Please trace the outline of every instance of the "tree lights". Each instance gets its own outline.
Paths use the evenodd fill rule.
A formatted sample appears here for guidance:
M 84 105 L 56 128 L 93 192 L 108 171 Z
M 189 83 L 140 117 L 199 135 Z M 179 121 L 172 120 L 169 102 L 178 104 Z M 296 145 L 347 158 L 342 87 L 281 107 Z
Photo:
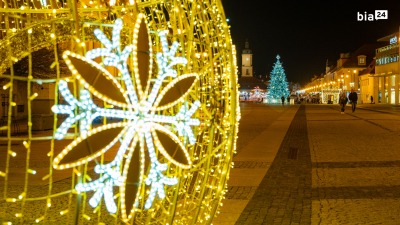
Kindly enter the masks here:
M 269 92 L 269 96 L 273 99 L 278 100 L 283 96 L 286 98 L 289 94 L 288 83 L 287 81 L 285 72 L 281 62 L 280 61 L 280 56 L 278 55 L 277 54 L 276 59 L 277 59 L 275 63 L 272 71 L 270 77 L 270 82 L 268 86 Z

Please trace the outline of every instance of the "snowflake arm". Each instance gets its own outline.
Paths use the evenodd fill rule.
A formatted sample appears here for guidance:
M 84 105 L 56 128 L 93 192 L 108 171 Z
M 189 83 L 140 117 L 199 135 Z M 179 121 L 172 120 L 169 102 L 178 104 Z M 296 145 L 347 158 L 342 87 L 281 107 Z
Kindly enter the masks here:
M 151 185 L 150 193 L 147 199 L 144 207 L 148 210 L 151 206 L 157 192 L 160 198 L 165 198 L 164 185 L 175 185 L 178 181 L 176 177 L 170 178 L 164 176 L 163 172 L 168 168 L 167 164 L 163 164 L 159 163 L 156 155 L 152 138 L 151 132 L 144 132 L 146 143 L 150 157 L 151 165 L 150 171 L 145 181 L 146 185 Z
M 176 70 L 172 68 L 174 65 L 181 64 L 186 64 L 188 59 L 181 57 L 175 57 L 176 52 L 179 44 L 175 41 L 172 45 L 171 50 L 169 50 L 167 41 L 166 36 L 167 31 L 159 31 L 159 35 L 162 46 L 163 53 L 156 53 L 156 57 L 159 70 L 158 76 L 156 81 L 147 100 L 149 104 L 153 104 L 155 100 L 160 88 L 163 81 L 166 77 L 170 76 L 174 78 L 177 76 Z
M 94 32 L 94 34 L 97 38 L 105 47 L 105 49 L 113 49 L 113 45 L 114 46 L 110 40 L 108 38 L 103 32 L 103 31 L 99 29 L 95 29 Z
M 100 202 L 103 195 L 108 211 L 112 213 L 115 213 L 117 209 L 116 205 L 114 201 L 113 186 L 119 186 L 123 183 L 122 181 L 122 177 L 120 173 L 118 168 L 112 168 L 101 177 L 95 181 L 87 183 L 80 183 L 75 186 L 75 189 L 80 192 L 84 192 L 96 190 L 94 194 L 89 201 L 89 204 L 93 207 L 97 207 Z
M 178 113 L 175 117 L 176 125 L 178 133 L 181 136 L 187 136 L 191 144 L 194 144 L 196 140 L 195 139 L 194 133 L 192 132 L 192 128 L 189 126 L 198 126 L 201 122 L 197 119 L 192 119 L 191 117 L 200 105 L 200 101 L 195 101 L 191 109 L 187 111 L 187 106 L 183 105 Z
M 106 203 L 106 206 L 109 212 L 115 213 L 117 208 L 113 198 L 113 186 L 119 186 L 123 184 L 123 178 L 119 170 L 124 154 L 132 141 L 134 134 L 134 128 L 130 128 L 126 133 L 126 134 L 123 138 L 121 145 L 118 151 L 117 155 L 111 163 L 105 165 L 101 164 L 95 166 L 94 171 L 98 174 L 102 174 L 102 177 L 92 182 L 84 183 L 80 183 L 75 186 L 75 189 L 80 192 L 96 191 L 95 193 L 89 202 L 92 207 L 96 207 L 100 202 L 100 201 L 103 196 Z
M 90 97 L 90 93 L 86 90 L 82 90 L 80 94 L 80 100 L 78 101 L 71 93 L 68 88 L 68 84 L 64 81 L 60 81 L 59 86 L 60 93 L 69 104 L 70 105 L 54 105 L 51 110 L 56 114 L 68 114 L 67 118 L 61 125 L 57 130 L 55 135 L 57 139 L 62 139 L 68 130 L 72 125 L 78 121 L 82 121 L 80 125 L 81 131 L 84 136 L 87 132 L 93 119 L 99 115 L 98 113 L 92 113 L 93 110 L 96 110 L 97 106 L 95 105 Z M 77 108 L 79 108 L 81 112 L 75 116 L 74 111 Z
M 178 179 L 175 177 L 169 178 L 165 176 L 161 173 L 167 169 L 167 164 L 161 164 L 157 162 L 153 163 L 152 163 L 150 171 L 148 175 L 148 177 L 145 181 L 146 185 L 151 185 L 150 193 L 146 201 L 145 205 L 145 209 L 149 209 L 152 205 L 152 201 L 153 202 L 156 195 L 157 193 L 159 198 L 165 198 L 165 194 L 164 185 L 168 185 L 170 186 L 174 185 L 178 183 Z
M 59 83 L 58 87 L 60 92 L 67 102 L 71 104 L 72 106 L 74 105 L 78 105 L 79 103 L 69 90 L 67 82 L 63 80 L 60 80 Z
M 106 36 L 100 29 L 96 29 L 95 32 L 96 37 L 104 44 L 106 48 L 94 49 L 87 52 L 85 56 L 86 58 L 93 59 L 101 56 L 104 57 L 103 63 L 108 66 L 114 66 L 120 70 L 123 79 L 127 89 L 128 94 L 132 104 L 136 104 L 138 101 L 138 99 L 134 89 L 126 63 L 130 53 L 132 52 L 133 48 L 131 45 L 125 47 L 121 53 L 120 44 L 120 31 L 121 33 L 123 23 L 121 19 L 117 19 L 113 27 L 113 36 L 111 42 Z
M 114 201 L 114 197 L 113 190 L 114 182 L 112 181 L 108 181 L 107 183 L 106 181 L 105 187 L 103 191 L 104 191 L 104 197 L 107 210 L 111 213 L 116 213 L 117 211 L 117 207 L 115 202 Z M 121 185 L 119 182 L 118 186 Z

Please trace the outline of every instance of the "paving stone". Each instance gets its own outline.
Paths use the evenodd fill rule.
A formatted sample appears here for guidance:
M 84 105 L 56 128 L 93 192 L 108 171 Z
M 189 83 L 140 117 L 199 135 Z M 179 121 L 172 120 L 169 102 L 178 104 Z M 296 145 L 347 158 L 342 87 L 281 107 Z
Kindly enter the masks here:
M 357 112 L 343 115 L 339 113 L 339 107 L 335 105 L 300 105 L 298 109 L 291 123 L 276 155 L 272 163 L 248 162 L 235 162 L 235 168 L 254 168 L 267 166 L 268 171 L 258 187 L 253 195 L 237 220 L 235 225 L 250 224 L 296 225 L 371 224 L 398 225 L 400 220 L 400 153 L 395 146 L 400 146 L 400 107 L 388 105 L 358 106 Z

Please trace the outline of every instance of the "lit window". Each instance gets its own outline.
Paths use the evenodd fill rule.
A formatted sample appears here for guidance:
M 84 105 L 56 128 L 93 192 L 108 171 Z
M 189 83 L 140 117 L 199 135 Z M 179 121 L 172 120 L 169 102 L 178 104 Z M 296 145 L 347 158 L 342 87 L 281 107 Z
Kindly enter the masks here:
M 365 57 L 359 57 L 359 65 L 365 65 L 366 64 L 365 59 Z

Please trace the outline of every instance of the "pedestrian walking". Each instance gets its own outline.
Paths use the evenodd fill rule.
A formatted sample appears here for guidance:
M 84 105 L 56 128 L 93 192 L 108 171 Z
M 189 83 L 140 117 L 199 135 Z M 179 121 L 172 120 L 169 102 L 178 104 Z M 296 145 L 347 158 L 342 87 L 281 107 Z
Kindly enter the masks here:
M 372 105 L 373 103 L 373 96 L 371 94 L 370 99 Z
M 283 106 L 285 101 L 285 97 L 283 96 L 281 97 L 282 105 Z
M 355 111 L 358 98 L 357 93 L 353 90 L 355 89 L 351 89 L 351 93 L 349 95 L 349 97 L 348 97 L 351 102 L 352 108 L 352 112 L 354 112 Z
M 347 94 L 343 92 L 340 96 L 339 99 L 339 103 L 341 106 L 341 114 L 344 114 L 346 104 L 347 104 L 348 99 L 346 95 Z

